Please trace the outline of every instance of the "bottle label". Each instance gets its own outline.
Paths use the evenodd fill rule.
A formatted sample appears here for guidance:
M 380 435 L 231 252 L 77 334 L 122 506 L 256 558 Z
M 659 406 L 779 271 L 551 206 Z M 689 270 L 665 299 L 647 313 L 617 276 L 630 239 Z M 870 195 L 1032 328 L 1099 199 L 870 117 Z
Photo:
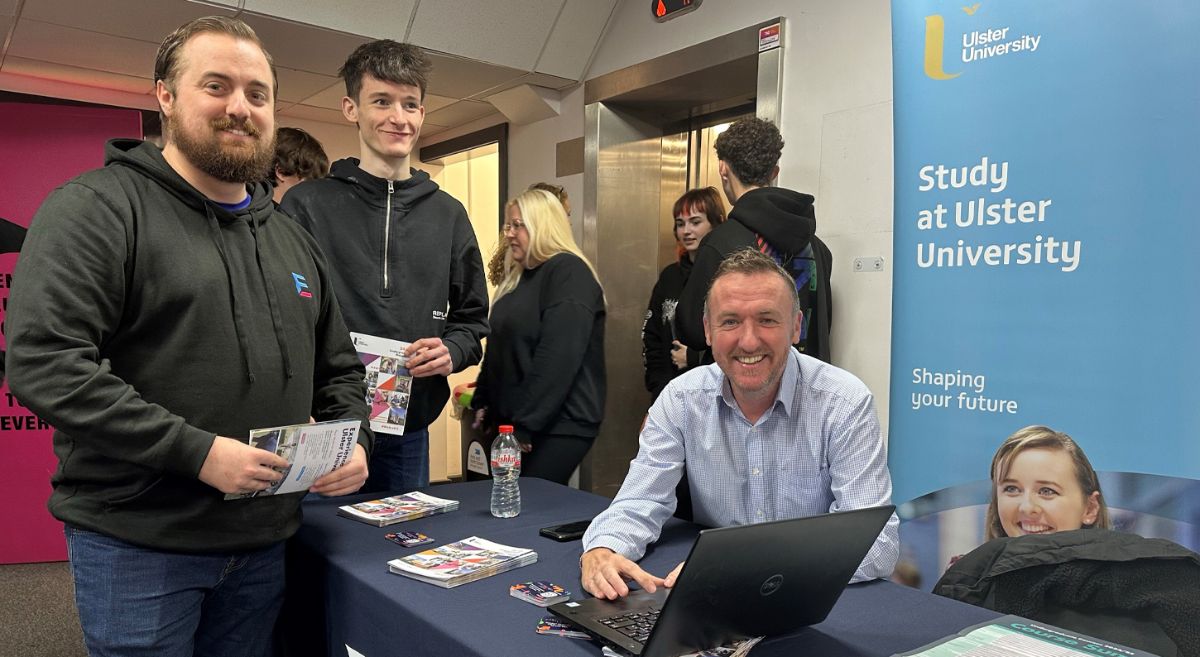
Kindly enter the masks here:
M 493 453 L 491 461 L 491 465 L 493 469 L 498 468 L 512 468 L 517 467 L 521 464 L 520 451 L 499 450 Z

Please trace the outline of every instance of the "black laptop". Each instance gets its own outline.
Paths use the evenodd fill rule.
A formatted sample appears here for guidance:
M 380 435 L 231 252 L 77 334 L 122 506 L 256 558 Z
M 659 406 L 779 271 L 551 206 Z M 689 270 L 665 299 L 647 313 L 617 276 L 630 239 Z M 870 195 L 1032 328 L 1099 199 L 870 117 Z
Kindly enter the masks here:
M 745 638 L 785 634 L 825 619 L 896 508 L 891 505 L 787 520 L 701 531 L 672 590 L 660 588 L 653 595 L 638 590 L 617 601 L 595 598 L 554 604 L 548 609 L 606 644 L 641 657 L 669 657 L 723 645 Z

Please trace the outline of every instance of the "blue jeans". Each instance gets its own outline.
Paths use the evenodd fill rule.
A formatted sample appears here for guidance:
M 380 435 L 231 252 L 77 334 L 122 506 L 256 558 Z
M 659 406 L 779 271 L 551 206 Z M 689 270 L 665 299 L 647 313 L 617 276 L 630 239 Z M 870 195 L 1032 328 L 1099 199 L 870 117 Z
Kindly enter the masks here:
M 376 433 L 374 445 L 369 463 L 369 479 L 359 492 L 374 492 L 405 493 L 429 486 L 429 434 L 427 428 L 417 431 L 409 431 L 402 435 Z
M 64 529 L 75 586 L 75 595 L 87 650 L 92 657 L 129 656 L 196 657 L 261 657 L 268 654 L 272 632 L 283 599 L 284 585 L 284 545 L 282 541 L 263 549 L 237 553 L 191 554 L 167 552 L 136 546 L 102 534 L 68 526 Z

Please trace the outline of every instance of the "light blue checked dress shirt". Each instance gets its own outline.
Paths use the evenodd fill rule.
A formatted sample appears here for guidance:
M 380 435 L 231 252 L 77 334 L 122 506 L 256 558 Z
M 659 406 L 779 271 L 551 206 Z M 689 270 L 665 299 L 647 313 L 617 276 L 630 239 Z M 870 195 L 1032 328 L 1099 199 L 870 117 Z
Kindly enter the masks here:
M 604 546 L 633 560 L 640 559 L 676 509 L 675 489 L 686 461 L 696 523 L 716 527 L 747 524 L 890 504 L 891 478 L 872 395 L 861 381 L 849 373 L 791 349 L 774 405 L 756 423 L 749 422 L 736 404 L 726 378 L 716 364 L 696 368 L 672 381 L 654 404 L 640 438 L 640 448 L 613 503 L 591 523 L 584 538 L 584 551 Z M 894 514 L 855 574 L 853 581 L 890 576 L 899 555 L 898 520 Z

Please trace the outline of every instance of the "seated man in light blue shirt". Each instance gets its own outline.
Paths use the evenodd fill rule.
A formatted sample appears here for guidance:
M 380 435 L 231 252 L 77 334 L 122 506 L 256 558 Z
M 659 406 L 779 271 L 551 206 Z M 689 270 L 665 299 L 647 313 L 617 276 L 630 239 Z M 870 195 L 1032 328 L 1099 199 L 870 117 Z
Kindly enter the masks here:
M 696 522 L 712 527 L 747 524 L 890 504 L 891 481 L 872 395 L 861 381 L 849 373 L 793 350 L 802 319 L 792 278 L 768 256 L 746 248 L 725 258 L 714 277 L 705 303 L 704 330 L 716 363 L 695 369 L 672 381 L 653 405 L 640 438 L 640 449 L 614 502 L 591 523 L 584 539 L 581 582 L 593 596 L 615 599 L 630 592 L 626 580 L 634 580 L 646 591 L 673 586 L 679 567 L 663 578 L 648 574 L 636 564 L 676 508 L 675 489 L 686 462 Z M 898 557 L 897 518 L 893 515 L 855 574 L 853 581 L 889 576 Z

